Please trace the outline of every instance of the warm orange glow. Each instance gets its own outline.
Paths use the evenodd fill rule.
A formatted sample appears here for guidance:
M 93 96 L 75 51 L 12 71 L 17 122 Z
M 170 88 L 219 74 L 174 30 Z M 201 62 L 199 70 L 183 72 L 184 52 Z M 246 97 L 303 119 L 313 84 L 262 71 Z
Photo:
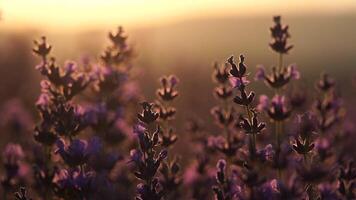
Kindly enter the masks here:
M 289 13 L 302 14 L 306 12 L 331 13 L 349 12 L 356 11 L 356 4 L 354 0 L 338 0 L 337 3 L 333 0 L 316 0 L 312 1 L 294 0 L 227 0 L 223 1 L 219 0 L 118 0 L 0 0 L 0 7 L 2 11 L 3 24 L 7 27 L 18 28 L 25 26 L 48 28 L 48 29 L 69 28 L 75 30 L 100 26 L 113 26 L 120 24 L 127 26 L 142 26 L 163 23 L 195 17 L 201 17 L 235 15 L 240 15 L 283 14 Z

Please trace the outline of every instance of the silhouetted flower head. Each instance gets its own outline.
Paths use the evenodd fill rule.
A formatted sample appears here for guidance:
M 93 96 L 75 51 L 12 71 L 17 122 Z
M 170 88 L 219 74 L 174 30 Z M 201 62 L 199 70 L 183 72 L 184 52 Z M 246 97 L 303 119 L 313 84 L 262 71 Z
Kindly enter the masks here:
M 178 160 L 176 157 L 174 160 L 169 163 L 163 162 L 159 170 L 162 176 L 159 179 L 160 184 L 162 185 L 162 189 L 164 192 L 166 196 L 172 196 L 175 198 L 181 196 L 182 194 L 178 192 L 179 186 L 180 186 L 182 182 L 182 178 L 181 178 L 179 173 L 180 171 L 180 165 L 178 164 Z
M 275 95 L 272 99 L 270 103 L 268 97 L 264 95 L 261 95 L 259 101 L 260 101 L 258 107 L 257 105 L 258 110 L 263 111 L 263 110 L 267 112 L 268 116 L 272 119 L 276 121 L 282 121 L 286 119 L 290 116 L 292 110 L 287 107 L 287 103 L 285 97 L 286 96 Z
M 229 86 L 221 85 L 223 86 L 219 86 L 215 87 L 214 92 L 215 96 L 219 99 L 225 100 L 230 98 L 232 96 L 233 92 L 231 87 Z
M 330 78 L 328 74 L 324 73 L 321 76 L 321 78 L 316 84 L 317 89 L 324 92 L 328 91 L 335 86 L 335 81 L 331 78 Z
M 264 81 L 267 85 L 273 88 L 278 89 L 283 87 L 288 84 L 291 80 L 297 80 L 300 78 L 300 74 L 296 67 L 296 65 L 292 64 L 287 67 L 283 67 L 281 70 L 277 70 L 277 68 L 276 67 L 272 67 L 272 73 L 268 75 L 265 70 L 265 68 L 261 65 L 257 66 L 257 71 L 255 75 L 255 80 L 260 80 Z
M 303 155 L 307 154 L 313 150 L 315 145 L 313 142 L 312 137 L 315 132 L 317 128 L 317 125 L 315 116 L 310 113 L 305 113 L 305 114 L 297 116 L 297 125 L 298 135 L 295 136 L 295 144 L 293 145 L 293 149 L 299 154 Z
M 224 84 L 228 81 L 229 77 L 228 66 L 226 65 L 222 65 L 220 68 L 218 63 L 214 63 L 214 67 L 213 78 L 214 81 L 220 84 Z
M 109 32 L 109 38 L 112 44 L 112 45 L 105 50 L 101 56 L 102 61 L 108 66 L 113 65 L 117 65 L 124 64 L 122 63 L 128 64 L 127 62 L 130 60 L 133 55 L 133 51 L 127 43 L 127 38 L 128 38 L 124 33 L 124 29 L 120 26 L 119 26 L 116 33 Z
M 256 112 L 252 112 L 252 118 L 251 122 L 250 120 L 246 118 L 242 118 L 240 124 L 241 128 L 245 131 L 246 134 L 257 134 L 261 133 L 261 132 L 265 127 L 266 125 L 267 124 L 258 122 L 257 115 L 257 113 Z
M 141 103 L 143 110 L 141 114 L 138 114 L 138 119 L 143 122 L 147 124 L 149 124 L 155 121 L 159 116 L 159 114 L 153 111 L 153 106 L 154 104 L 146 102 Z
M 16 199 L 17 200 L 32 200 L 32 198 L 28 197 L 26 189 L 27 188 L 21 187 L 19 192 L 17 192 L 14 194 Z
M 52 48 L 52 46 L 47 43 L 46 38 L 47 37 L 42 36 L 41 39 L 41 41 L 34 41 L 35 47 L 34 49 L 33 47 L 33 52 L 39 56 L 43 57 L 43 58 L 47 57 L 47 56 L 50 52 Z
M 227 61 L 231 66 L 230 74 L 234 77 L 239 78 L 241 78 L 245 76 L 246 72 L 246 65 L 244 64 L 245 58 L 243 55 L 240 55 L 239 60 L 240 58 L 240 61 L 237 66 L 234 61 L 234 57 L 232 55 Z
M 160 80 L 162 86 L 163 87 L 157 90 L 157 94 L 160 99 L 164 101 L 171 101 L 175 99 L 178 95 L 178 92 L 175 88 L 179 81 L 177 77 L 173 75 L 171 75 L 167 77 L 162 77 Z
M 255 94 L 253 93 L 255 92 L 250 92 L 248 95 L 246 90 L 245 89 L 247 83 L 248 85 L 248 81 L 246 78 L 246 66 L 244 63 L 246 58 L 242 55 L 240 55 L 240 61 L 238 65 L 236 65 L 234 61 L 234 57 L 232 55 L 228 60 L 228 62 L 231 66 L 230 74 L 231 74 L 230 80 L 231 80 L 233 87 L 239 88 L 238 89 L 240 94 L 235 96 L 234 98 L 234 102 L 239 105 L 243 106 L 247 106 L 251 104 L 254 99 Z
M 323 99 L 317 99 L 314 106 L 319 115 L 319 121 L 318 125 L 320 129 L 322 132 L 326 132 L 328 130 L 344 117 L 344 111 L 342 108 L 343 103 L 341 98 L 337 96 L 334 92 L 332 92 L 325 95 Z
M 235 112 L 234 112 L 233 108 L 229 108 L 227 111 L 218 106 L 215 107 L 211 109 L 211 114 L 214 116 L 215 120 L 219 126 L 224 127 L 228 127 L 233 124 L 234 120 L 235 120 L 234 116 Z
M 155 105 L 157 111 L 159 115 L 159 119 L 163 121 L 172 120 L 175 118 L 176 110 L 174 107 L 170 106 L 166 106 L 162 105 L 163 104 L 157 101 L 157 103 Z
M 302 139 L 306 139 L 311 137 L 317 130 L 317 121 L 316 117 L 313 113 L 309 112 L 307 112 L 305 113 L 297 116 L 296 122 L 298 125 L 298 129 L 297 127 L 298 133 Z
M 163 147 L 167 147 L 166 148 L 171 146 L 177 142 L 178 138 L 176 134 L 174 134 L 173 128 L 169 128 L 167 132 L 169 133 L 166 133 L 162 134 L 161 139 L 160 137 L 160 142 Z
M 270 43 L 270 47 L 275 51 L 278 53 L 282 54 L 286 54 L 290 51 L 289 50 L 293 48 L 293 45 L 289 45 L 287 40 L 290 36 L 288 29 L 289 27 L 286 25 L 282 25 L 281 22 L 281 16 L 275 16 L 273 17 L 274 25 L 270 28 L 272 39 L 272 40 Z

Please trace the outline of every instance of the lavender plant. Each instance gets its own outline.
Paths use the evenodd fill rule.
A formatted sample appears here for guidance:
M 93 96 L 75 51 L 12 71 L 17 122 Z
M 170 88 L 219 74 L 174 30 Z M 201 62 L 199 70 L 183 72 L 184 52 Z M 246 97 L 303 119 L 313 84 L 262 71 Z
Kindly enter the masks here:
M 255 80 L 262 80 L 270 87 L 275 90 L 275 95 L 272 99 L 270 104 L 267 95 L 261 95 L 259 100 L 260 104 L 258 107 L 260 111 L 265 111 L 269 117 L 274 123 L 275 127 L 275 152 L 276 150 L 275 159 L 275 165 L 278 170 L 279 176 L 282 173 L 281 158 L 282 145 L 285 135 L 282 135 L 284 131 L 284 125 L 286 121 L 291 115 L 291 106 L 288 106 L 289 102 L 286 100 L 286 96 L 283 93 L 282 89 L 286 88 L 287 84 L 291 82 L 291 80 L 300 78 L 300 74 L 297 70 L 295 65 L 293 64 L 286 67 L 283 62 L 283 58 L 294 46 L 289 44 L 288 39 L 290 38 L 289 27 L 288 25 L 283 25 L 281 22 L 281 16 L 276 16 L 273 18 L 274 24 L 270 29 L 272 40 L 269 45 L 272 50 L 277 53 L 278 57 L 277 67 L 272 67 L 272 72 L 270 75 L 266 74 L 265 70 L 263 66 L 258 66 L 258 70 L 255 76 Z
M 159 180 L 156 176 L 156 174 L 163 161 L 167 156 L 168 153 L 166 149 L 160 151 L 158 148 L 160 147 L 159 140 L 161 130 L 160 126 L 155 126 L 155 123 L 159 116 L 159 114 L 153 111 L 153 104 L 146 102 L 142 103 L 143 110 L 141 114 L 138 114 L 138 118 L 140 123 L 136 126 L 134 132 L 136 135 L 139 145 L 139 149 L 135 149 L 130 151 L 131 158 L 135 165 L 137 169 L 135 176 L 144 182 L 137 185 L 137 195 L 136 199 L 144 200 L 149 199 L 156 199 L 158 200 L 162 198 L 164 194 L 164 190 L 160 186 Z
M 136 75 L 132 69 L 135 53 L 127 41 L 127 36 L 120 26 L 115 33 L 109 33 L 109 45 L 96 61 L 87 58 L 82 62 L 67 61 L 61 66 L 52 55 L 54 49 L 44 37 L 35 42 L 34 53 L 40 60 L 40 64 L 36 67 L 42 76 L 41 93 L 35 105 L 38 112 L 37 124 L 33 124 L 31 117 L 16 100 L 10 101 L 0 111 L 0 124 L 4 131 L 11 135 L 3 149 L 0 173 L 2 199 L 28 200 L 33 199 L 57 199 L 160 200 L 164 199 L 229 200 L 298 200 L 302 199 L 319 200 L 349 200 L 356 198 L 356 170 L 354 164 L 354 148 L 352 142 L 355 130 L 347 126 L 348 115 L 335 80 L 324 72 L 315 85 L 316 91 L 295 90 L 291 82 L 302 77 L 294 64 L 286 67 L 283 60 L 293 47 L 289 42 L 290 35 L 288 26 L 281 24 L 281 16 L 276 16 L 270 29 L 272 40 L 269 45 L 278 58 L 269 75 L 262 66 L 258 67 L 255 79 L 264 81 L 273 92 L 275 96 L 260 95 L 258 100 L 249 79 L 249 70 L 245 56 L 240 54 L 238 62 L 231 55 L 223 65 L 215 64 L 213 73 L 214 93 L 218 103 L 210 110 L 218 129 L 209 129 L 209 123 L 203 123 L 199 116 L 194 118 L 190 116 L 186 127 L 182 128 L 175 119 L 177 113 L 176 98 L 187 98 L 177 88 L 179 81 L 175 75 L 161 76 L 154 103 L 141 100 L 142 96 L 134 79 Z M 29 140 L 27 134 L 33 125 L 33 140 Z M 143 109 L 136 116 L 139 105 Z M 315 100 L 312 104 L 305 99 Z M 204 91 L 196 90 L 203 95 Z

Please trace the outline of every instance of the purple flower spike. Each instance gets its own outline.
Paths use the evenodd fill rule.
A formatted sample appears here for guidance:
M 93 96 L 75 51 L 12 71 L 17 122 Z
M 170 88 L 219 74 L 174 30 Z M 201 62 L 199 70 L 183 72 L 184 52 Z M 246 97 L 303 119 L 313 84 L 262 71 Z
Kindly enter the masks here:
M 263 65 L 258 65 L 257 67 L 257 71 L 254 78 L 256 81 L 263 80 L 265 79 L 266 75 L 265 69 Z
M 291 78 L 296 80 L 300 79 L 300 73 L 297 69 L 296 65 L 294 63 L 292 66 L 291 64 L 288 68 L 288 72 L 289 72 Z
M 76 139 L 72 141 L 69 145 L 66 145 L 63 140 L 58 140 L 57 143 L 58 150 L 56 151 L 68 165 L 72 167 L 80 165 L 86 163 L 90 156 L 95 154 L 99 152 L 101 145 L 99 139 L 95 138 L 88 142 L 84 140 Z
M 217 169 L 221 172 L 225 171 L 226 167 L 226 161 L 224 159 L 220 159 L 217 164 Z
M 272 100 L 271 103 L 275 108 L 279 109 L 284 110 L 284 108 L 286 105 L 285 96 L 277 95 L 275 95 Z
M 10 143 L 6 145 L 5 149 L 2 154 L 2 158 L 4 163 L 13 165 L 18 163 L 18 162 L 24 158 L 24 153 L 20 145 L 11 143 Z
M 264 111 L 268 109 L 269 103 L 269 99 L 267 95 L 260 95 L 259 99 L 259 103 L 257 107 L 257 110 L 261 112 L 262 111 Z

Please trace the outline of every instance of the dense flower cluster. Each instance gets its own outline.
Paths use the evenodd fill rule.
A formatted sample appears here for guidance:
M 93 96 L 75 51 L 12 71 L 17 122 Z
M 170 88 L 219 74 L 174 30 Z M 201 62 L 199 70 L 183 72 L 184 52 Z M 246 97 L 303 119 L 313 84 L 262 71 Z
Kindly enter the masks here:
M 160 84 L 153 101 L 143 101 L 133 75 L 132 62 L 134 51 L 127 42 L 127 37 L 121 27 L 114 33 L 109 34 L 110 44 L 95 63 L 85 58 L 82 63 L 70 61 L 61 66 L 51 54 L 54 50 L 45 37 L 35 42 L 34 53 L 41 61 L 37 68 L 43 77 L 41 84 L 41 93 L 35 105 L 39 115 L 36 125 L 32 117 L 17 100 L 8 101 L 0 112 L 1 128 L 10 134 L 9 141 L 2 150 L 0 177 L 2 199 L 15 199 L 20 200 L 43 199 L 87 200 L 104 199 L 171 200 L 175 199 L 220 200 L 298 200 L 302 199 L 317 200 L 347 200 L 356 199 L 356 172 L 353 140 L 355 136 L 355 130 L 349 126 L 344 103 L 334 79 L 324 72 L 316 83 L 314 91 L 303 91 L 295 80 L 302 78 L 295 64 L 285 65 L 283 60 L 293 47 L 289 42 L 290 35 L 288 26 L 282 24 L 281 16 L 275 16 L 270 30 L 272 39 L 268 46 L 279 56 L 269 75 L 263 66 L 257 66 L 255 81 L 261 80 L 273 91 L 257 95 L 253 88 L 247 56 L 241 54 L 238 59 L 231 55 L 222 66 L 215 62 L 212 76 L 215 86 L 213 93 L 218 103 L 210 110 L 216 126 L 211 128 L 199 118 L 189 118 L 184 128 L 178 127 L 177 112 L 177 99 L 184 98 L 184 93 L 179 90 L 180 80 L 174 75 L 162 76 L 159 80 Z M 306 92 L 316 94 L 310 96 Z M 33 136 L 29 139 L 31 131 Z

